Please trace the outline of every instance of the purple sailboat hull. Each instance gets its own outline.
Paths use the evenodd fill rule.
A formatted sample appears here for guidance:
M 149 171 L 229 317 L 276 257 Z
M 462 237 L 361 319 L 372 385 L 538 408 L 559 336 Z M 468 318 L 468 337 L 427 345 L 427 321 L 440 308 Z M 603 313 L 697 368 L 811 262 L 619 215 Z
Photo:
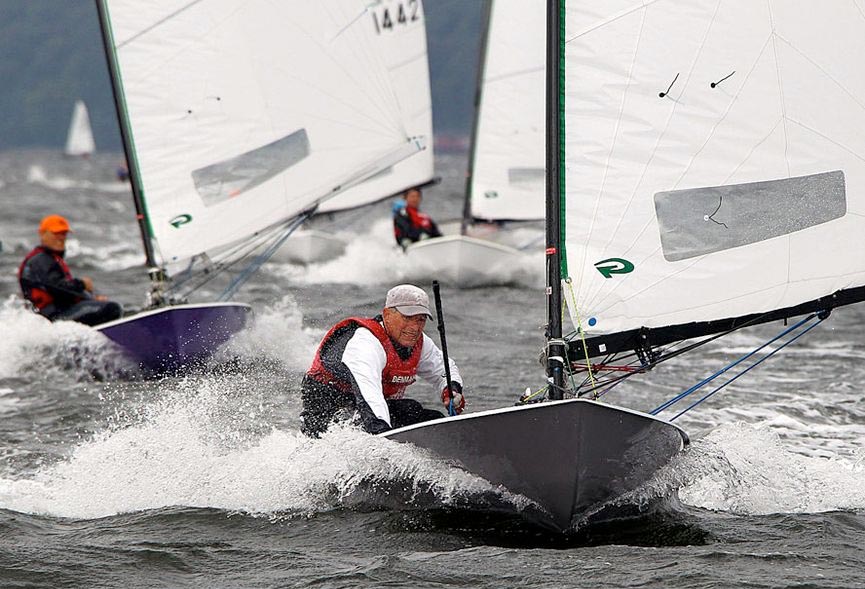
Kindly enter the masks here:
M 95 328 L 119 346 L 124 355 L 148 372 L 158 374 L 177 372 L 203 362 L 218 348 L 246 326 L 251 316 L 251 309 L 248 305 L 235 303 L 209 303 L 176 305 L 143 312 L 100 325 Z

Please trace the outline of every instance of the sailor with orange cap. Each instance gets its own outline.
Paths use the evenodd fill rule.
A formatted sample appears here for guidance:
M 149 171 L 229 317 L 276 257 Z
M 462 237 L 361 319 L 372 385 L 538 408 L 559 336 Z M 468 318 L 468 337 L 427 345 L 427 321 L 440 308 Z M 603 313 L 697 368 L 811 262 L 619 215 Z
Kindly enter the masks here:
M 93 282 L 89 277 L 74 278 L 64 259 L 66 238 L 71 229 L 68 220 L 57 214 L 44 217 L 39 226 L 41 244 L 28 253 L 19 268 L 18 275 L 20 284 L 24 297 L 33 304 L 39 313 L 51 320 L 71 320 L 91 325 L 95 325 L 119 318 L 122 314 L 122 308 L 117 302 L 108 301 L 105 297 L 93 295 Z

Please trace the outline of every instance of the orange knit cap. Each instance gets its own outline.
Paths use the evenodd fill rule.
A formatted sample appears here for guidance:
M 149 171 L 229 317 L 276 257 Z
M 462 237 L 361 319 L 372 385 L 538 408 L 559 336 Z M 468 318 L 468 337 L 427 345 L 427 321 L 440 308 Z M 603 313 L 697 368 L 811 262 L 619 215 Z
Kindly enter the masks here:
M 39 234 L 48 231 L 55 233 L 71 232 L 69 223 L 66 218 L 56 214 L 44 217 L 41 221 L 39 227 Z

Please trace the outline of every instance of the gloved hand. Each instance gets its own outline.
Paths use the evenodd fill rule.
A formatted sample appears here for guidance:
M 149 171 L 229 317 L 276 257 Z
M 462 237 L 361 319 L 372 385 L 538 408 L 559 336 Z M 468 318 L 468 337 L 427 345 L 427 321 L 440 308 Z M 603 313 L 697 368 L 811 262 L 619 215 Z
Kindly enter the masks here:
M 451 388 L 453 392 L 453 407 L 456 414 L 459 415 L 464 410 L 465 404 L 465 399 L 462 393 L 462 386 L 456 381 L 451 381 Z M 449 408 L 451 399 L 448 387 L 444 387 L 441 394 L 442 401 L 445 408 Z

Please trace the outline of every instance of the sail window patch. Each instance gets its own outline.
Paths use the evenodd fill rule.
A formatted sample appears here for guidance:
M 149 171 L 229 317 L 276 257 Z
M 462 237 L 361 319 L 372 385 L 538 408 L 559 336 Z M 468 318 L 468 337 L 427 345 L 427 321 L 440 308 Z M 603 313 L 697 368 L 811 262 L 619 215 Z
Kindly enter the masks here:
M 543 187 L 545 180 L 545 169 L 533 167 L 515 167 L 513 168 L 508 168 L 508 181 L 510 185 L 515 187 L 530 188 L 539 186 Z
M 838 170 L 806 176 L 742 184 L 658 192 L 654 197 L 662 247 L 665 259 L 672 262 L 755 243 L 785 235 L 837 219 L 846 215 L 846 185 L 843 171 Z
M 206 206 L 212 206 L 239 195 L 263 183 L 298 163 L 310 155 L 310 143 L 305 129 L 300 129 L 271 143 L 223 161 L 193 171 L 192 176 L 196 190 L 202 198 Z

